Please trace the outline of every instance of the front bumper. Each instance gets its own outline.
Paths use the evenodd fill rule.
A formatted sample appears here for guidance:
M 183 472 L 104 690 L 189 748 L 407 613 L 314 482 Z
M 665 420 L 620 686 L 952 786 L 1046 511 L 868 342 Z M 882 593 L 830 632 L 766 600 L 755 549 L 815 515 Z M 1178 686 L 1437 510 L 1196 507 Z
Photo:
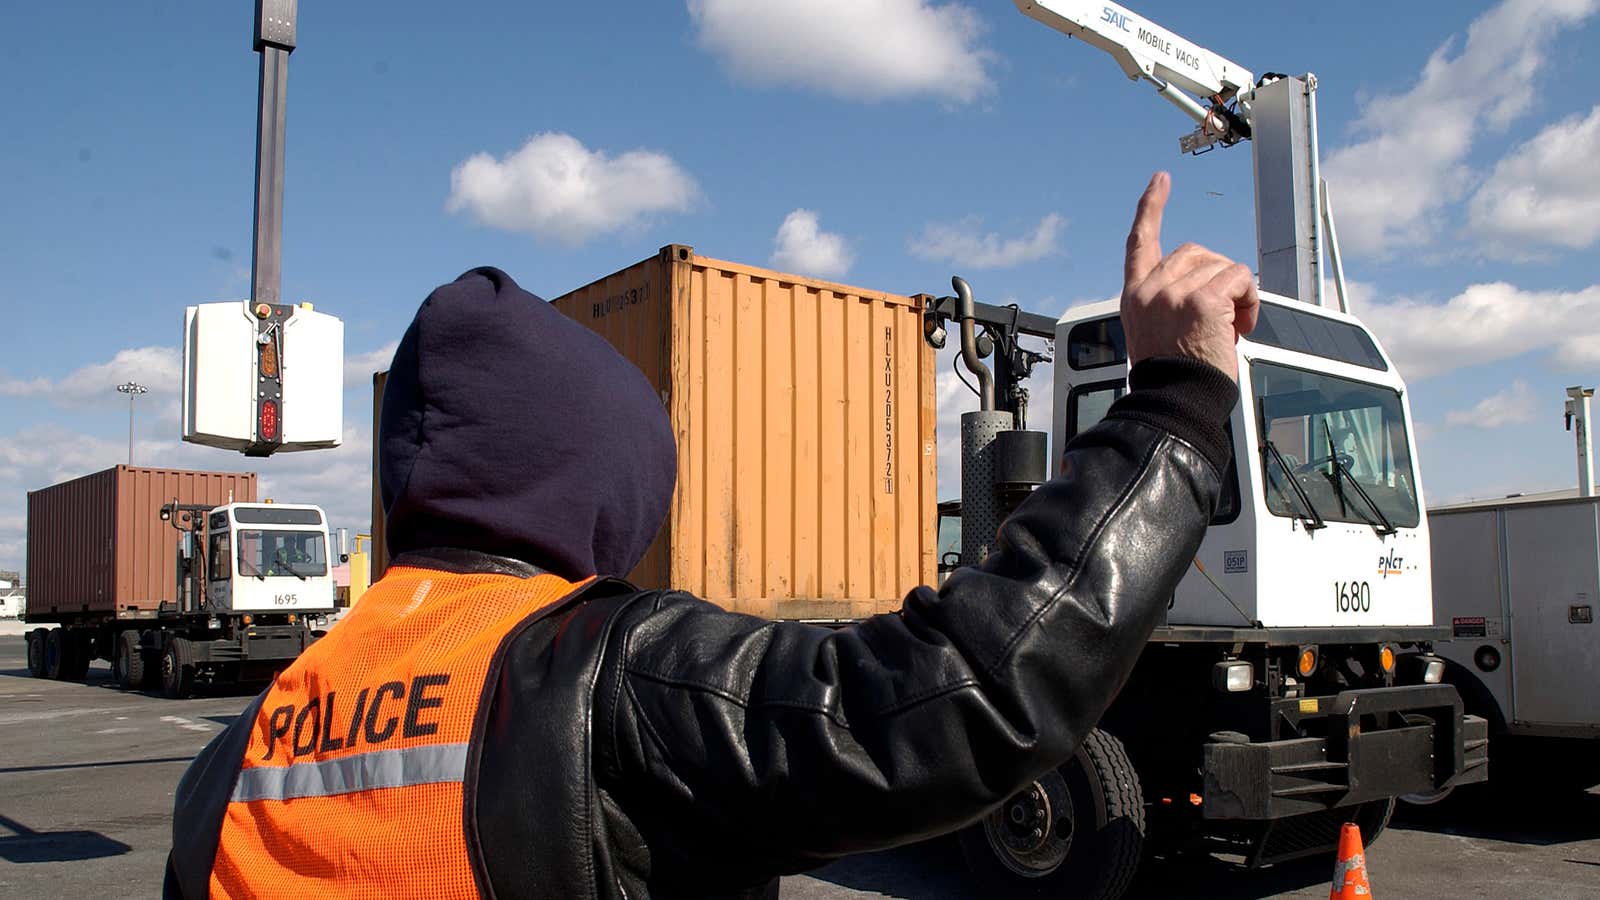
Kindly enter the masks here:
M 214 663 L 233 662 L 277 662 L 293 660 L 317 639 L 316 633 L 303 625 L 253 625 L 244 627 L 236 638 L 194 642 L 191 651 L 196 662 Z
M 1205 748 L 1203 814 L 1208 819 L 1271 820 L 1487 780 L 1488 731 L 1485 719 L 1463 715 L 1461 699 L 1453 686 L 1428 684 L 1343 691 L 1338 696 L 1273 701 L 1273 718 L 1294 734 L 1313 733 L 1325 735 L 1253 742 L 1233 733 L 1215 735 Z

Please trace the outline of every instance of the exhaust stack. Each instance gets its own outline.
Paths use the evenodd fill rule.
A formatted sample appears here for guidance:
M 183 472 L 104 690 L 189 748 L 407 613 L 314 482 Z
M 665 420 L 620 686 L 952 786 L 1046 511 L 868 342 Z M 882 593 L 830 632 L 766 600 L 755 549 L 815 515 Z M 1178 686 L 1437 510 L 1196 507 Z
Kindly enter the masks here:
M 1572 431 L 1576 419 L 1575 439 L 1576 443 L 1579 481 L 1578 487 L 1579 497 L 1594 497 L 1594 471 L 1592 459 L 1592 440 L 1588 426 L 1594 389 L 1575 386 L 1567 389 L 1568 399 L 1565 404 L 1565 420 L 1567 430 Z

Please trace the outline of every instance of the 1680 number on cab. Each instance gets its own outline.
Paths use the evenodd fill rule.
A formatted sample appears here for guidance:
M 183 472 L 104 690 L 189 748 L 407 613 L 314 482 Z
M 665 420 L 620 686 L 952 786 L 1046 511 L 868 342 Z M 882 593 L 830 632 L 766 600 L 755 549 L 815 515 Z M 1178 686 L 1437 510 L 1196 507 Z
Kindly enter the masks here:
M 1371 608 L 1371 591 L 1369 583 L 1364 581 L 1351 581 L 1347 582 L 1335 582 L 1334 587 L 1336 610 L 1340 612 L 1368 612 Z

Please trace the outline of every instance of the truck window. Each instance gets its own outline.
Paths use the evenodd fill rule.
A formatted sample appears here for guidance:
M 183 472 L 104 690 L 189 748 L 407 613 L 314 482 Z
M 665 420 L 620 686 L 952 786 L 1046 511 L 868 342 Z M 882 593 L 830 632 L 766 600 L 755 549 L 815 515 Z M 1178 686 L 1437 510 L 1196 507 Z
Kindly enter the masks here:
M 1355 480 L 1395 527 L 1415 527 L 1420 520 L 1400 394 L 1389 388 L 1258 361 L 1250 369 L 1260 420 L 1262 447 L 1269 441 L 1283 459 L 1282 466 L 1270 452 L 1261 455 L 1267 487 L 1265 498 L 1269 513 L 1292 518 L 1303 511 L 1285 478 L 1293 477 L 1321 516 L 1328 521 L 1369 524 L 1374 515 L 1349 481 Z
M 1125 336 L 1119 315 L 1109 318 L 1079 323 L 1069 331 L 1067 360 L 1072 369 L 1095 368 L 1125 362 L 1127 358 Z
M 262 530 L 241 529 L 237 533 L 239 573 L 244 576 L 294 576 L 305 577 L 322 576 L 328 574 L 324 533 L 317 531 Z
M 1105 416 L 1113 402 L 1125 394 L 1125 384 L 1121 379 L 1075 386 L 1069 396 L 1068 407 L 1067 441 L 1097 423 Z
M 207 578 L 211 581 L 225 581 L 232 578 L 232 560 L 230 548 L 230 532 L 224 532 L 210 534 L 207 567 Z
M 1284 307 L 1274 303 L 1262 303 L 1256 328 L 1249 336 L 1250 341 L 1336 360 L 1385 372 L 1388 367 L 1371 337 L 1359 326 Z
M 1068 440 L 1102 420 L 1112 404 L 1126 393 L 1124 381 L 1116 380 L 1088 384 L 1075 387 L 1069 395 L 1067 433 L 1063 442 L 1063 453 Z M 1219 503 L 1210 524 L 1215 525 L 1227 524 L 1237 518 L 1240 507 L 1240 496 L 1237 471 L 1237 453 L 1230 453 L 1228 469 L 1223 475 L 1223 488 Z M 1235 445 L 1231 420 L 1226 424 L 1231 448 Z
M 940 502 L 937 507 L 938 517 L 937 533 L 938 571 L 941 577 L 959 566 L 961 547 L 961 508 L 959 500 Z

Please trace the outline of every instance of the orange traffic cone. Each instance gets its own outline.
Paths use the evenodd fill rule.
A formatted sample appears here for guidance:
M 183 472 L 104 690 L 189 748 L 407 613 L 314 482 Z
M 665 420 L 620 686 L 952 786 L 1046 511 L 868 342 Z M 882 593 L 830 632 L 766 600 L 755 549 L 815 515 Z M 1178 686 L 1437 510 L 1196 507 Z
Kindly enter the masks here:
M 1342 826 L 1338 848 L 1337 858 L 1329 900 L 1370 900 L 1371 894 L 1367 876 L 1362 842 L 1358 826 L 1353 823 L 1346 823 Z

